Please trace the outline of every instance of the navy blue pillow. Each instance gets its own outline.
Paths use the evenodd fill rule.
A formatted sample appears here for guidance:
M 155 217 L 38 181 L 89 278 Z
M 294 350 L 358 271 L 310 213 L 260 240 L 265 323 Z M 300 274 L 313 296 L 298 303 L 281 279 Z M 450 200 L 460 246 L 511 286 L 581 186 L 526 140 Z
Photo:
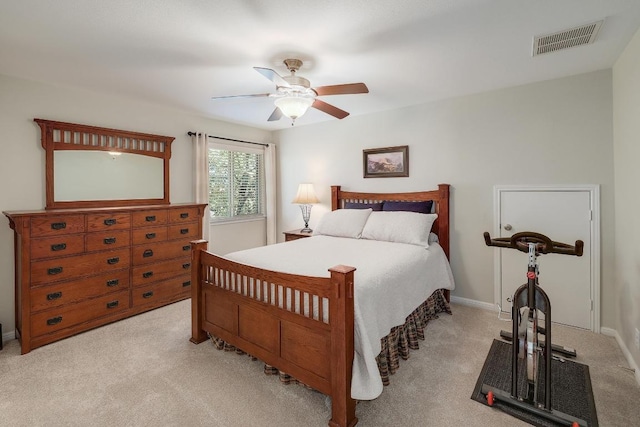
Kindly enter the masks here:
M 349 202 L 345 202 L 344 208 L 347 209 L 366 209 L 370 208 L 374 211 L 382 211 L 383 209 L 383 203 L 361 203 Z
M 383 211 L 404 211 L 421 213 L 428 214 L 432 212 L 433 200 L 428 201 L 412 202 L 398 202 L 390 201 L 384 202 Z

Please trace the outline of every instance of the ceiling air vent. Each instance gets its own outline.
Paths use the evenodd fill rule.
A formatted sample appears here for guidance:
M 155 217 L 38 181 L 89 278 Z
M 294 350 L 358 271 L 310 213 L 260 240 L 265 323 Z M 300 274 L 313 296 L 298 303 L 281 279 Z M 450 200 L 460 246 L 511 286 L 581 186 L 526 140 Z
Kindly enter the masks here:
M 590 44 L 594 42 L 604 21 L 600 21 L 553 33 L 534 37 L 533 56 L 544 54 L 583 45 Z

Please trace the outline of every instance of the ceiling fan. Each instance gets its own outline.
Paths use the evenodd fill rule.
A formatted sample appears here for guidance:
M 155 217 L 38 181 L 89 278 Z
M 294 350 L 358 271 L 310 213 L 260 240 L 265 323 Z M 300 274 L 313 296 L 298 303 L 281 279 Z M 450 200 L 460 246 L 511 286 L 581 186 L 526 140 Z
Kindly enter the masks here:
M 356 83 L 316 87 L 312 88 L 308 79 L 295 74 L 304 62 L 298 59 L 285 59 L 283 62 L 291 74 L 283 77 L 273 70 L 268 68 L 255 67 L 253 68 L 276 85 L 276 92 L 260 94 L 213 97 L 214 100 L 241 97 L 270 97 L 275 98 L 275 109 L 267 121 L 278 121 L 283 115 L 292 119 L 292 126 L 296 119 L 301 116 L 311 107 L 315 108 L 339 119 L 347 117 L 350 113 L 318 99 L 318 96 L 368 93 L 368 87 L 363 83 Z

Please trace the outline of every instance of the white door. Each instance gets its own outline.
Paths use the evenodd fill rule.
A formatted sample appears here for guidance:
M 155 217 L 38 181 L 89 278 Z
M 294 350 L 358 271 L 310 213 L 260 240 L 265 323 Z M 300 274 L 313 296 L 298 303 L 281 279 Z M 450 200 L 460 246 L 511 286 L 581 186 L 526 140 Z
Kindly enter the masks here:
M 554 254 L 541 255 L 538 259 L 540 271 L 539 283 L 550 298 L 552 321 L 559 323 L 586 329 L 594 330 L 593 303 L 592 250 L 592 222 L 593 192 L 588 190 L 552 190 L 547 188 L 539 190 L 527 189 L 497 191 L 499 214 L 498 220 L 500 237 L 509 237 L 513 234 L 524 231 L 540 232 L 555 241 L 574 245 L 576 240 L 584 240 L 584 251 L 582 257 Z M 526 282 L 526 277 L 528 258 L 527 254 L 511 249 L 499 249 L 499 298 L 503 311 L 511 311 L 511 299 L 516 289 Z

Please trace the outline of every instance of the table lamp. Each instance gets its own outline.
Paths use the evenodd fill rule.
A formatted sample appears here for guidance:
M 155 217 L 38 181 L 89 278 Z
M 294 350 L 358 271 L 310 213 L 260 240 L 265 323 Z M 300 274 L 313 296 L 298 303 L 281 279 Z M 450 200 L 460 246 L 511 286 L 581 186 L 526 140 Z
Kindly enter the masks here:
M 303 218 L 305 225 L 301 232 L 311 233 L 312 231 L 308 226 L 312 204 L 319 203 L 319 201 L 316 196 L 313 189 L 313 184 L 307 183 L 299 184 L 297 194 L 292 203 L 299 204 L 301 209 Z

